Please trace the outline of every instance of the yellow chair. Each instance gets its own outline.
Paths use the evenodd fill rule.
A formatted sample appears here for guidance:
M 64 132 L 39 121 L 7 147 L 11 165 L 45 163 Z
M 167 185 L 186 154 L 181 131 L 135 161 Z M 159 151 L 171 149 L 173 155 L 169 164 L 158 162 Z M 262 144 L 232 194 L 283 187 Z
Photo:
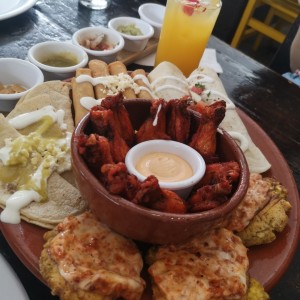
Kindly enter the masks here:
M 278 29 L 275 29 L 272 25 L 275 15 L 278 20 L 284 20 L 291 24 L 295 21 L 300 12 L 300 7 L 297 0 L 249 0 L 233 38 L 230 46 L 237 48 L 242 38 L 245 37 L 254 32 L 258 32 L 259 34 L 254 44 L 253 48 L 257 49 L 263 37 L 266 36 L 276 41 L 281 44 L 284 40 L 286 36 L 284 32 L 282 32 Z M 253 16 L 256 9 L 263 6 L 267 6 L 268 10 L 267 14 L 264 20 L 259 20 Z

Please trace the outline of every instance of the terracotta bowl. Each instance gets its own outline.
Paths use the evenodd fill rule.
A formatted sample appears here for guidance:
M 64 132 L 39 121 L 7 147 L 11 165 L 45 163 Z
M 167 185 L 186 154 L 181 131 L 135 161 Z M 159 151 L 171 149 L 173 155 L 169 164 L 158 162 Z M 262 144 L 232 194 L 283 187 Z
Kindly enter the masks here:
M 164 213 L 136 205 L 121 197 L 117 196 L 111 195 L 92 173 L 77 150 L 77 142 L 75 137 L 85 133 L 90 133 L 89 128 L 90 120 L 88 113 L 78 125 L 73 134 L 71 145 L 72 158 L 75 177 L 79 189 L 82 195 L 87 201 L 91 210 L 95 213 L 99 220 L 106 224 L 112 229 L 121 234 L 132 239 L 148 243 L 156 244 L 179 243 L 197 234 L 202 234 L 210 229 L 222 226 L 227 217 L 240 202 L 247 191 L 249 179 L 249 170 L 243 153 L 232 138 L 226 132 L 218 133 L 217 139 L 218 147 L 217 151 L 222 161 L 229 161 L 233 160 L 239 163 L 241 170 L 241 175 L 239 181 L 235 187 L 235 191 L 229 201 L 214 209 L 199 213 L 179 214 Z M 125 104 L 133 125 L 136 130 L 148 116 L 151 105 L 149 101 L 141 99 L 135 100 L 127 100 Z M 197 117 L 193 115 L 193 122 L 197 121 Z

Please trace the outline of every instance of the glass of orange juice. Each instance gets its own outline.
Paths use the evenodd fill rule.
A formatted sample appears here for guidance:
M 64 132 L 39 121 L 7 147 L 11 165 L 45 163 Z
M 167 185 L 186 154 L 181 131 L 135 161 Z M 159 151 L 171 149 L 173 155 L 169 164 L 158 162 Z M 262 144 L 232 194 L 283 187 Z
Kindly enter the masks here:
M 222 3 L 221 0 L 167 0 L 166 9 L 162 29 L 160 36 L 155 62 L 155 66 L 164 61 L 168 61 L 173 63 L 188 77 L 192 71 L 197 68 L 206 46 L 218 16 L 221 8 Z

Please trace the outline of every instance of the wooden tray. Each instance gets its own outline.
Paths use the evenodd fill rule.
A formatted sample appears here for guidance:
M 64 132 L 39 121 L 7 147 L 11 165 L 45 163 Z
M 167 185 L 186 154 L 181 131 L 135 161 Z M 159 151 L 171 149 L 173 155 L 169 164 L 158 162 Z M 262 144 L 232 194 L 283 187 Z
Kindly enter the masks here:
M 158 43 L 158 39 L 153 38 L 149 40 L 147 45 L 146 47 L 143 51 L 135 52 L 131 52 L 124 50 L 121 51 L 117 56 L 117 60 L 121 61 L 122 62 L 126 65 L 128 65 L 136 60 L 140 59 L 156 51 Z

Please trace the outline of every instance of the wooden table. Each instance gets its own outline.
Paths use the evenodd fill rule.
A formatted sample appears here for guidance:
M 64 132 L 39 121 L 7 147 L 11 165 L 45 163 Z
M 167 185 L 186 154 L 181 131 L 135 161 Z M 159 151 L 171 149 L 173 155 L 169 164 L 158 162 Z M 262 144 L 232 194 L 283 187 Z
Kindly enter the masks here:
M 216 38 L 212 37 L 208 46 L 217 49 L 217 58 L 224 71 L 220 77 L 230 98 L 234 101 L 236 105 L 261 126 L 276 144 L 286 159 L 294 175 L 299 191 L 300 183 L 300 89 L 295 85 L 290 83 L 278 74 L 274 72 L 229 46 Z M 91 11 L 78 5 L 76 0 L 66 0 L 62 1 L 46 0 L 37 2 L 35 6 L 23 14 L 7 20 L 0 21 L 0 57 L 15 57 L 25 59 L 29 48 L 36 43 L 47 40 L 70 40 L 72 34 L 79 28 L 94 25 L 107 25 L 109 19 L 121 15 L 138 16 L 137 10 L 139 5 L 148 1 L 137 0 L 133 1 L 126 1 L 126 6 L 124 0 L 113 0 L 111 7 L 104 11 Z M 23 283 L 31 300 L 45 299 L 55 299 L 50 293 L 48 289 L 28 271 L 14 254 L 0 233 L 0 250 L 15 270 Z M 278 284 L 270 293 L 272 300 L 286 299 L 293 300 L 300 299 L 300 249 L 298 249 L 292 263 Z

